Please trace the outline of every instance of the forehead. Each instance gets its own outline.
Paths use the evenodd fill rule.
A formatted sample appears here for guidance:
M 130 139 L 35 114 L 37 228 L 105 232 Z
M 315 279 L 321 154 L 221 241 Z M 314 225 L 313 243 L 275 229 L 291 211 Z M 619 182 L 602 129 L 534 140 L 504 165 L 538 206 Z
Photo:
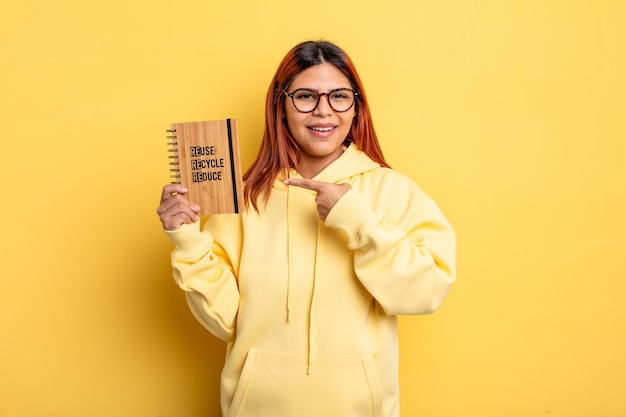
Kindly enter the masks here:
M 351 88 L 351 81 L 336 67 L 329 63 L 324 63 L 310 67 L 296 75 L 291 85 L 292 89 L 303 88 L 309 88 L 322 91 L 338 88 Z

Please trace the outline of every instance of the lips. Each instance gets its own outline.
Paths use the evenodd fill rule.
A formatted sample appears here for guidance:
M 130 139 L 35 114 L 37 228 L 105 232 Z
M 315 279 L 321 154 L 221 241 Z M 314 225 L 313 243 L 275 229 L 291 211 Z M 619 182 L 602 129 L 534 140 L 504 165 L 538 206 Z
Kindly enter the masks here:
M 308 129 L 318 132 L 328 132 L 333 130 L 337 127 L 334 125 L 318 125 L 314 126 L 309 126 Z

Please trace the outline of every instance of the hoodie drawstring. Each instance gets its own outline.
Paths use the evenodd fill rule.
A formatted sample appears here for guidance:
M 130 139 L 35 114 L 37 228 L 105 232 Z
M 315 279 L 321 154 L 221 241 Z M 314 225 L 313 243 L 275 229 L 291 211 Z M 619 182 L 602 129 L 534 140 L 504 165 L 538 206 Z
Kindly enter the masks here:
M 290 201 L 292 198 L 292 194 L 290 191 L 290 187 L 287 187 L 287 255 L 288 265 L 287 288 L 286 311 L 287 309 L 287 322 L 291 322 L 291 315 L 292 305 L 293 295 L 292 297 L 293 286 L 291 282 L 291 278 L 293 273 L 294 265 L 292 259 L 295 255 L 295 252 L 293 246 L 295 242 L 294 236 L 292 236 L 293 232 L 292 228 L 290 224 Z
M 297 270 L 298 254 L 297 247 L 298 243 L 297 238 L 297 232 L 295 229 L 292 216 L 299 215 L 291 211 L 297 211 L 297 204 L 295 200 L 297 191 L 291 191 L 291 187 L 287 187 L 287 253 L 288 265 L 286 310 L 288 324 L 292 319 L 293 307 L 294 293 L 296 286 L 293 281 Z M 319 239 L 321 231 L 322 223 L 318 218 L 316 227 L 315 246 L 315 250 L 313 254 L 313 272 L 310 304 L 309 309 L 308 337 L 307 368 L 307 374 L 311 374 L 314 359 L 315 343 L 315 301 L 316 283 L 318 272 Z
M 309 341 L 307 374 L 311 375 L 314 360 L 315 340 L 315 332 L 314 330 L 316 325 L 315 314 L 315 299 L 318 270 L 318 262 L 317 262 L 319 251 L 319 244 L 322 222 L 318 221 L 314 261 L 314 270 L 312 290 L 309 314 Z

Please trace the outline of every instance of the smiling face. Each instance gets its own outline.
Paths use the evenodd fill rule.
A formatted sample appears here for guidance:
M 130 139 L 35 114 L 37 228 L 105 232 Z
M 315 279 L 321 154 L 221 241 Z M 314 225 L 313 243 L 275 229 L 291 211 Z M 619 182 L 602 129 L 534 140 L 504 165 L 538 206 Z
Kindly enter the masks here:
M 323 95 L 320 99 L 316 109 L 308 113 L 302 113 L 295 108 L 291 99 L 287 98 L 285 102 L 285 112 L 288 126 L 291 133 L 298 144 L 301 152 L 300 165 L 300 174 L 305 178 L 312 178 L 325 168 L 342 154 L 341 147 L 349 132 L 355 115 L 355 105 L 345 112 L 335 112 L 329 104 L 327 95 Z M 304 88 L 322 93 L 341 88 L 352 88 L 350 81 L 340 70 L 330 63 L 325 63 L 308 68 L 297 75 L 287 91 L 291 93 L 298 89 Z

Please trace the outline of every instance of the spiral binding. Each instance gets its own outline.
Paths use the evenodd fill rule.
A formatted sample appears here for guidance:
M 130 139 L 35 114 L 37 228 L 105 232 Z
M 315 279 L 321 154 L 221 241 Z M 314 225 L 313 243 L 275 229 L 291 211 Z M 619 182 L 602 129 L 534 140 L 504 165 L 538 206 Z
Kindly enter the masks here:
M 176 129 L 167 129 L 166 132 L 171 135 L 166 136 L 167 139 L 172 141 L 167 143 L 167 145 L 173 147 L 167 150 L 174 154 L 167 157 L 173 161 L 169 161 L 169 165 L 174 167 L 169 170 L 171 174 L 170 177 L 172 179 L 171 183 L 180 184 L 180 171 L 179 167 L 178 144 L 176 140 L 177 136 L 170 133 L 176 133 Z

